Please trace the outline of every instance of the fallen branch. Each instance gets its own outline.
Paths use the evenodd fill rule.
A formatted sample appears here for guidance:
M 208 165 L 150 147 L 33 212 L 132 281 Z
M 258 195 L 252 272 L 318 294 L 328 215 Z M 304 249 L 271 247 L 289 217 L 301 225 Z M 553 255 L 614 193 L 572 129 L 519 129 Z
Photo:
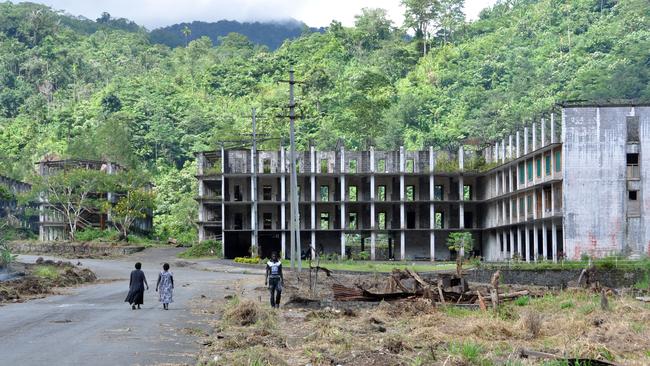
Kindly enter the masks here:
M 618 364 L 609 361 L 592 359 L 580 358 L 566 358 L 553 354 L 535 351 L 522 349 L 520 351 L 520 358 L 527 358 L 531 357 L 544 359 L 557 360 L 561 360 L 566 361 L 568 366 L 579 365 L 604 366 L 618 366 Z

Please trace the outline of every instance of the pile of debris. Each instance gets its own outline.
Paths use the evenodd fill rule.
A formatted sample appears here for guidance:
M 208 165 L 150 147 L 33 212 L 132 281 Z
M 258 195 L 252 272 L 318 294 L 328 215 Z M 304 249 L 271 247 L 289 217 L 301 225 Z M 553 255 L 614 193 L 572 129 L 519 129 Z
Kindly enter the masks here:
M 499 271 L 495 273 L 489 286 L 470 288 L 469 283 L 461 276 L 448 273 L 440 273 L 430 279 L 425 278 L 416 272 L 408 269 L 403 270 L 394 269 L 387 279 L 384 292 L 379 293 L 369 291 L 361 286 L 349 287 L 339 284 L 331 285 L 335 301 L 387 301 L 399 299 L 418 298 L 424 298 L 429 299 L 433 302 L 443 304 L 451 303 L 461 305 L 467 305 L 485 308 L 489 305 L 496 306 L 501 302 L 515 299 L 524 296 L 543 296 L 543 292 L 533 291 L 527 289 L 506 293 L 499 293 Z

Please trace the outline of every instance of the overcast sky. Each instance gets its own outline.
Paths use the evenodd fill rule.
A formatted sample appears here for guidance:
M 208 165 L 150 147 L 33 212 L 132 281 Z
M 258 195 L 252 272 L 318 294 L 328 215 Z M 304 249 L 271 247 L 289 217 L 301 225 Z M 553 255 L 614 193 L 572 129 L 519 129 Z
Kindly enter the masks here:
M 398 25 L 402 24 L 403 12 L 398 0 L 107 0 L 32 0 L 75 15 L 81 15 L 94 20 L 104 11 L 109 12 L 114 17 L 125 17 L 150 29 L 182 22 L 201 21 L 215 21 L 223 19 L 243 21 L 260 21 L 293 18 L 303 22 L 312 27 L 327 26 L 334 18 L 347 26 L 354 24 L 354 15 L 359 14 L 361 9 L 365 7 L 385 8 L 394 22 Z M 475 19 L 483 8 L 494 4 L 497 0 L 466 0 L 465 11 L 469 19 Z

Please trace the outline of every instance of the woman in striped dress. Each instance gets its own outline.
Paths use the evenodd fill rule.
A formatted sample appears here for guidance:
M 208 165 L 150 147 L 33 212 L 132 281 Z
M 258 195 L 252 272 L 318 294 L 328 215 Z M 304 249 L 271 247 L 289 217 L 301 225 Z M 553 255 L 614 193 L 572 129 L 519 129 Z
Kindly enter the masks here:
M 157 283 L 156 287 L 156 291 L 159 292 L 159 301 L 163 304 L 163 308 L 168 311 L 168 304 L 173 302 L 172 295 L 174 286 L 173 275 L 169 270 L 170 267 L 168 263 L 163 264 L 163 270 L 159 274 Z

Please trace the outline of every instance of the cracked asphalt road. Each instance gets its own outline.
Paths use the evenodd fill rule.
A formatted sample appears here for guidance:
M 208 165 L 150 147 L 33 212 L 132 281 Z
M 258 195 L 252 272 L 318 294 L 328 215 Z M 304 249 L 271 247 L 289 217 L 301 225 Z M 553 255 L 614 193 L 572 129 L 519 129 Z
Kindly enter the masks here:
M 191 301 L 204 295 L 209 299 L 223 299 L 225 288 L 239 280 L 262 274 L 262 270 L 245 270 L 220 264 L 215 261 L 185 261 L 185 266 L 177 266 L 179 249 L 155 248 L 127 257 L 109 260 L 81 259 L 82 265 L 95 271 L 100 282 L 64 290 L 63 294 L 0 307 L 0 365 L 123 365 L 196 364 L 195 356 L 200 348 L 199 339 L 188 331 L 197 329 L 208 330 L 206 315 L 191 310 Z M 132 311 L 124 299 L 128 290 L 128 276 L 136 261 L 141 261 L 151 289 L 145 292 L 144 309 Z M 165 261 L 171 264 L 175 279 L 174 302 L 168 311 L 163 311 L 154 290 L 157 275 Z M 33 263 L 38 256 L 21 255 L 19 261 Z

